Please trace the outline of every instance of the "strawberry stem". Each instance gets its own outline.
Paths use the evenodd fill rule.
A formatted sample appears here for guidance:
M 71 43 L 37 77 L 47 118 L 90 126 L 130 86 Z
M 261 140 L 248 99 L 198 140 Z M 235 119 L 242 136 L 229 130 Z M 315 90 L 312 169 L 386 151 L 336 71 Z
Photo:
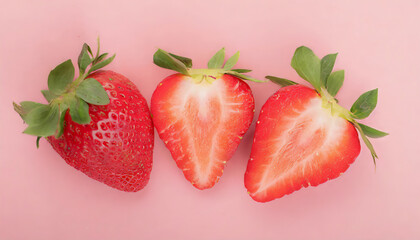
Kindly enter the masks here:
M 346 109 L 338 104 L 336 99 L 323 87 L 321 87 L 320 93 L 322 100 L 322 106 L 327 109 L 330 109 L 333 116 L 339 116 L 349 121 L 352 121 L 353 119 L 349 110 Z
M 223 75 L 225 71 L 222 69 L 189 69 L 188 72 L 189 72 L 191 77 L 194 81 L 196 83 L 200 83 L 204 80 L 210 83 L 214 82 L 215 80 L 219 78 Z

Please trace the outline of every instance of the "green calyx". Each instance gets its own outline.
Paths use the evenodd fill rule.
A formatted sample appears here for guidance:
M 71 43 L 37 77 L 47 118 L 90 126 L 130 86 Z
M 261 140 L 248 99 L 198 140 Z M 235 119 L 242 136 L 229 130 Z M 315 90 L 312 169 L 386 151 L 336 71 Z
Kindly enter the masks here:
M 88 44 L 84 44 L 78 58 L 79 75 L 75 80 L 75 69 L 70 59 L 60 64 L 51 71 L 48 77 L 48 90 L 41 90 L 42 94 L 49 103 L 47 104 L 25 101 L 19 104 L 13 103 L 14 108 L 28 126 L 24 131 L 24 133 L 37 136 L 37 148 L 39 145 L 39 138 L 44 137 L 54 136 L 58 139 L 63 134 L 65 113 L 69 110 L 72 121 L 81 124 L 88 124 L 91 120 L 89 114 L 89 104 L 100 105 L 107 105 L 110 101 L 108 95 L 102 85 L 96 80 L 92 78 L 86 78 L 89 74 L 104 67 L 113 61 L 115 54 L 111 58 L 106 58 L 107 53 L 100 54 L 100 44 L 98 39 L 98 49 L 96 55 L 94 56 Z
M 189 58 L 179 56 L 165 51 L 161 49 L 158 49 L 153 56 L 153 60 L 155 64 L 163 68 L 170 69 L 178 72 L 182 74 L 190 77 L 196 83 L 202 83 L 203 81 L 211 83 L 225 74 L 232 75 L 241 79 L 256 82 L 266 82 L 251 77 L 247 75 L 243 74 L 252 71 L 247 69 L 232 69 L 237 62 L 239 58 L 239 52 L 237 52 L 225 62 L 225 50 L 226 49 L 222 48 L 209 60 L 208 65 L 208 69 L 192 69 L 192 60 Z
M 357 120 L 367 118 L 376 107 L 378 95 L 378 89 L 371 90 L 361 95 L 352 106 L 350 110 L 348 110 L 338 104 L 338 101 L 335 97 L 342 85 L 344 80 L 344 70 L 332 72 L 337 55 L 337 53 L 327 55 L 321 59 L 316 56 L 311 49 L 302 46 L 297 48 L 291 61 L 291 65 L 301 77 L 312 85 L 322 98 L 322 106 L 330 111 L 332 115 L 341 117 L 352 123 L 359 132 L 362 139 L 370 151 L 375 165 L 378 157 L 369 138 L 379 138 L 388 135 L 388 133 L 383 132 L 358 122 Z M 271 76 L 266 76 L 267 79 L 283 87 L 298 84 L 290 80 Z

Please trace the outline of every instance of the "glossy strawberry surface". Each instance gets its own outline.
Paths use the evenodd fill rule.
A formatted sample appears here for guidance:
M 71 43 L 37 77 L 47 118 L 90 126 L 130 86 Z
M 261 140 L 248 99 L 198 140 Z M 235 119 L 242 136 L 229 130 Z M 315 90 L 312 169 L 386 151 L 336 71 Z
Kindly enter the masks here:
M 91 120 L 90 124 L 81 125 L 72 121 L 68 111 L 65 116 L 64 133 L 58 140 L 53 135 L 47 138 L 51 145 L 67 163 L 92 178 L 122 191 L 134 192 L 144 188 L 148 182 L 152 166 L 152 159 L 154 139 L 153 126 L 146 100 L 132 82 L 120 74 L 110 71 L 97 71 L 87 77 L 95 79 L 101 83 L 108 94 L 111 103 L 101 106 L 89 104 L 89 113 Z

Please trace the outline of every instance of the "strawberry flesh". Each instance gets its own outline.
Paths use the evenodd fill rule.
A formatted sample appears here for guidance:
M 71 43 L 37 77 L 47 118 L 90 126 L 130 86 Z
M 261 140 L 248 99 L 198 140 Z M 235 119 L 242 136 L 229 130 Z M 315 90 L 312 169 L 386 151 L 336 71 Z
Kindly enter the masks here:
M 294 85 L 281 89 L 271 96 L 262 108 L 257 124 L 250 158 L 245 176 L 245 185 L 251 197 L 255 200 L 261 202 L 267 202 L 291 193 L 304 187 L 315 186 L 337 177 L 344 172 L 360 153 L 360 144 L 357 132 L 353 125 L 342 117 L 331 115 L 331 110 L 322 106 L 322 99 L 315 90 L 301 85 Z
M 249 86 L 243 81 L 231 75 L 223 75 L 211 83 L 204 81 L 197 83 L 187 76 L 180 74 L 175 74 L 163 80 L 152 95 L 151 108 L 154 124 L 160 137 L 170 151 L 177 165 L 183 172 L 185 176 L 196 188 L 201 189 L 211 188 L 219 179 L 226 163 L 233 155 L 240 141 L 252 122 L 254 107 L 254 100 Z

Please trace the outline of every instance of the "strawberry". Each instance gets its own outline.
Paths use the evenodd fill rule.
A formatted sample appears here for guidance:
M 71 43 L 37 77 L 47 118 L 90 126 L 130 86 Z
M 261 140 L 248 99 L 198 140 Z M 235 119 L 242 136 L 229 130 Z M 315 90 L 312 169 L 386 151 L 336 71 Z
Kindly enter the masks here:
M 40 138 L 44 137 L 67 163 L 92 178 L 119 190 L 130 192 L 134 192 L 144 188 L 149 179 L 152 166 L 153 136 L 153 125 L 146 101 L 132 82 L 120 74 L 110 71 L 96 71 L 112 62 L 115 55 L 105 60 L 107 53 L 99 55 L 99 40 L 98 43 L 98 52 L 94 58 L 89 46 L 85 43 L 78 59 L 80 75 L 74 82 L 74 67 L 71 60 L 67 60 L 50 72 L 48 79 L 48 90 L 41 91 L 49 103 L 21 102 L 20 105 L 14 103 L 15 109 L 28 125 L 24 133 L 37 136 L 37 147 Z M 86 68 L 90 65 L 90 70 Z
M 237 69 L 231 69 L 238 60 L 239 51 L 224 63 L 224 48 L 217 52 L 208 63 L 208 69 L 192 69 L 192 63 L 191 59 L 171 54 L 159 49 L 154 56 L 154 61 L 158 66 L 174 70 L 180 73 L 169 76 L 159 83 L 153 94 L 151 102 L 151 110 L 154 124 L 160 137 L 170 151 L 177 165 L 183 172 L 187 180 L 191 182 L 193 186 L 201 190 L 213 187 L 220 177 L 227 162 L 233 155 L 241 139 L 248 129 L 252 121 L 254 113 L 254 98 L 248 85 L 242 80 L 260 81 L 242 74 L 251 70 Z
M 245 185 L 251 197 L 258 202 L 267 202 L 298 190 L 303 187 L 316 186 L 329 180 L 336 178 L 346 171 L 360 153 L 360 144 L 357 129 L 365 143 L 370 150 L 375 164 L 377 155 L 367 137 L 384 137 L 386 133 L 359 123 L 355 120 L 366 118 L 376 106 L 378 89 L 367 92 L 360 96 L 349 111 L 339 105 L 335 97 L 344 80 L 344 70 L 331 73 L 337 54 L 329 54 L 321 60 L 308 48 L 302 46 L 297 49 L 291 63 L 293 67 L 301 77 L 310 83 L 314 89 L 296 83 L 286 79 L 269 76 L 265 77 L 283 87 L 271 96 L 262 108 L 257 122 L 251 154 L 245 175 Z

